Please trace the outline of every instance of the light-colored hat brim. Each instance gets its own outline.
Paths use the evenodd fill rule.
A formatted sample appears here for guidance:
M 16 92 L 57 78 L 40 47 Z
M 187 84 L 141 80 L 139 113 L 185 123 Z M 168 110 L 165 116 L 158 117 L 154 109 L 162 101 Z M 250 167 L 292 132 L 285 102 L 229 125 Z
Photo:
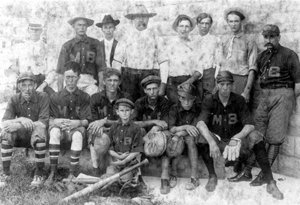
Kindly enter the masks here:
M 125 15 L 125 17 L 131 20 L 132 20 L 137 17 L 144 17 L 151 18 L 157 15 L 157 13 L 135 13 L 133 14 L 129 14 Z
M 189 19 L 192 24 L 192 26 L 190 30 L 190 32 L 194 30 L 193 29 L 196 27 L 196 23 L 194 19 L 186 15 L 179 15 L 175 20 L 173 23 L 172 27 L 175 32 L 177 32 L 177 26 L 178 22 L 181 18 L 185 18 L 184 17 Z
M 76 17 L 74 18 L 69 20 L 68 23 L 72 26 L 76 21 L 81 19 L 86 21 L 87 23 L 87 25 L 88 27 L 93 25 L 94 24 L 94 20 L 83 17 Z

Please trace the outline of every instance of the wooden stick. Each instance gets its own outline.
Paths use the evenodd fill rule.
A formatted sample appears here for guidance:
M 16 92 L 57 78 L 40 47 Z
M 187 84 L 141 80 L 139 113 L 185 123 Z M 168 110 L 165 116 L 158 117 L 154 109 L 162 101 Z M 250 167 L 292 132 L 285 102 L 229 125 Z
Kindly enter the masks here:
M 92 184 L 96 183 L 101 179 L 97 178 L 99 179 L 95 178 L 75 178 L 73 179 L 63 179 L 62 182 L 68 182 L 79 183 Z
M 105 179 L 101 180 L 94 184 L 84 189 L 69 196 L 63 199 L 62 202 L 67 202 L 72 199 L 78 198 L 87 194 L 97 189 L 102 187 L 108 183 L 115 180 L 119 178 L 125 174 L 143 165 L 149 163 L 148 159 L 146 159 L 141 162 L 130 167 L 126 168 L 120 172 L 109 177 Z

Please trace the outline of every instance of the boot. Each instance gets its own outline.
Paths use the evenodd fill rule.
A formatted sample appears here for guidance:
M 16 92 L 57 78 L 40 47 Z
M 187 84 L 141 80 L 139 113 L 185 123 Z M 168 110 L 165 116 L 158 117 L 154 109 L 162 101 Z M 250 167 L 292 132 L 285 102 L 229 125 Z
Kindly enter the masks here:
M 196 189 L 196 186 L 197 188 L 200 184 L 199 179 L 191 178 L 191 181 L 186 184 L 185 189 L 188 190 L 192 190 Z
M 249 175 L 244 172 L 240 172 L 242 173 L 236 175 L 236 176 L 228 178 L 227 178 L 229 182 L 236 182 L 247 181 L 251 181 L 252 179 L 252 174 Z

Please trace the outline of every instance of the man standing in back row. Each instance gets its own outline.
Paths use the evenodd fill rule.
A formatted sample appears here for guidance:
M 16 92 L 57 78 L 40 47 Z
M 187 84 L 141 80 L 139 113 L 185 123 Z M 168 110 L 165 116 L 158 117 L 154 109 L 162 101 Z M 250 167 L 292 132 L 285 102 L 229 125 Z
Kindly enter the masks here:
M 77 17 L 67 21 L 73 28 L 76 34 L 74 38 L 65 43 L 62 47 L 59 55 L 57 67 L 56 71 L 59 75 L 58 76 L 58 91 L 61 91 L 63 89 L 64 81 L 64 66 L 66 62 L 70 61 L 74 61 L 80 64 L 81 70 L 80 78 L 77 85 L 79 89 L 89 94 L 90 96 L 95 93 L 99 90 L 103 90 L 103 79 L 102 72 L 105 66 L 104 55 L 100 47 L 100 42 L 96 39 L 86 36 L 87 28 L 93 25 L 94 21 L 90 19 L 83 17 Z

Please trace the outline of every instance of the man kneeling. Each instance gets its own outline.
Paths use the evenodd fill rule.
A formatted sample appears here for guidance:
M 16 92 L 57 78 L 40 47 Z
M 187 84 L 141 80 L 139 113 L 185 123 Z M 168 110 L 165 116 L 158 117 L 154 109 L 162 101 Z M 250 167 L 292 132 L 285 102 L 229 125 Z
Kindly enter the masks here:
M 276 182 L 273 177 L 263 141 L 263 137 L 259 132 L 255 131 L 252 119 L 244 98 L 241 96 L 232 92 L 233 78 L 232 74 L 228 71 L 221 71 L 217 77 L 217 83 L 218 91 L 212 96 L 204 100 L 202 110 L 198 120 L 197 127 L 201 134 L 198 140 L 198 149 L 201 154 L 209 172 L 209 180 L 206 186 L 206 190 L 211 192 L 214 191 L 217 184 L 217 177 L 214 169 L 213 158 L 220 156 L 220 150 L 223 151 L 223 158 L 234 161 L 239 156 L 240 152 L 244 152 L 248 149 L 252 151 L 256 156 L 257 161 L 263 172 L 266 177 L 267 185 L 267 192 L 277 199 L 283 199 L 283 195 L 277 187 Z

